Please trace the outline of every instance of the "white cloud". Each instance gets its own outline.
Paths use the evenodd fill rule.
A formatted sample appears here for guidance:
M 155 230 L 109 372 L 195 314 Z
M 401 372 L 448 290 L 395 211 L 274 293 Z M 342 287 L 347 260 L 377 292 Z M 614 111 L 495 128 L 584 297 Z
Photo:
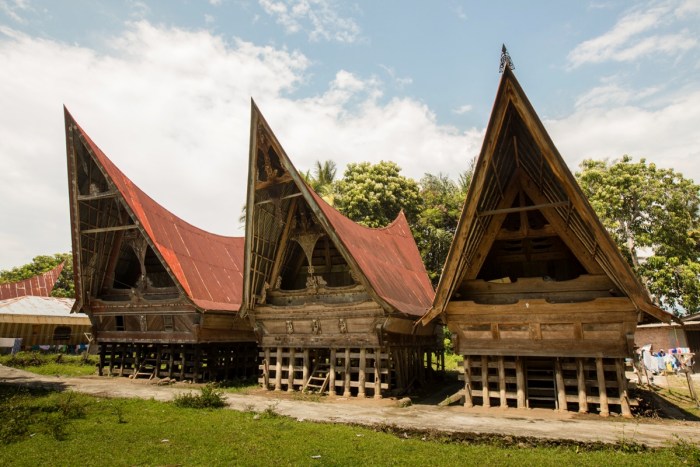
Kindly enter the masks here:
M 213 6 L 218 6 L 222 4 L 222 0 L 209 0 L 209 3 Z
M 473 107 L 473 106 L 469 104 L 465 104 L 453 110 L 453 113 L 460 115 L 465 114 L 471 111 Z
M 609 31 L 597 37 L 585 41 L 576 46 L 568 55 L 569 67 L 575 68 L 588 63 L 601 63 L 610 61 L 623 62 L 630 62 L 649 55 L 662 53 L 674 57 L 679 55 L 698 46 L 697 31 L 682 29 L 677 32 L 658 31 L 665 28 L 679 29 L 676 22 L 700 11 L 695 9 L 688 3 L 681 4 L 677 1 L 654 2 L 646 8 L 636 8 L 625 13 Z M 678 15 L 682 10 L 684 15 Z
M 296 33 L 305 31 L 312 42 L 323 40 L 350 43 L 354 42 L 359 38 L 360 28 L 353 18 L 343 17 L 337 12 L 338 6 L 333 0 L 259 0 L 259 4 L 267 14 L 275 18 L 276 22 L 284 27 L 287 33 Z
M 403 97 L 381 104 L 382 82 L 340 70 L 323 93 L 296 101 L 288 95 L 305 80 L 310 61 L 302 54 L 237 40 L 230 43 L 208 32 L 159 27 L 144 21 L 130 24 L 124 32 L 110 41 L 107 53 L 33 37 L 0 26 L 0 100 L 3 104 L 0 125 L 0 192 L 2 219 L 0 226 L 0 269 L 22 264 L 36 255 L 70 250 L 70 237 L 62 105 L 66 105 L 90 136 L 133 181 L 164 206 L 191 223 L 220 234 L 242 235 L 237 219 L 245 199 L 249 136 L 250 96 L 254 97 L 293 161 L 301 169 L 310 168 L 315 160 L 333 159 L 341 168 L 348 162 L 394 160 L 402 166 L 406 175 L 418 178 L 426 172 L 453 172 L 477 153 L 483 136 L 477 129 L 464 132 L 437 124 L 435 116 L 425 104 Z
M 627 153 L 637 159 L 644 157 L 662 167 L 672 168 L 700 183 L 700 166 L 696 163 L 700 156 L 700 140 L 697 136 L 697 123 L 700 119 L 700 90 L 684 90 L 654 109 L 644 108 L 637 105 L 610 105 L 610 100 L 606 101 L 607 106 L 583 106 L 566 118 L 547 121 L 546 124 L 558 149 L 574 170 L 584 158 L 618 158 Z
M 33 11 L 29 0 L 0 0 L 0 11 L 3 12 L 14 21 L 18 23 L 22 24 L 26 23 L 26 19 L 22 16 L 24 13 Z
M 206 24 L 211 24 L 215 22 L 215 17 L 212 15 L 208 14 L 204 14 L 204 19 Z

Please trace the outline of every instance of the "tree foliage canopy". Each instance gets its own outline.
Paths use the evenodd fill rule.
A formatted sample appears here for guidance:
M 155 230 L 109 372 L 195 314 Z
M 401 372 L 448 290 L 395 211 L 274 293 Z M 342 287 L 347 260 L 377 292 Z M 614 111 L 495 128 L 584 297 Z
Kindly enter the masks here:
M 613 161 L 584 160 L 581 164 L 577 177 L 582 188 L 601 220 L 648 289 L 662 304 L 678 313 L 683 311 L 694 312 L 700 310 L 700 299 L 698 283 L 700 268 L 699 228 L 700 186 L 671 169 L 659 168 L 643 159 L 636 162 L 628 155 L 619 160 Z
M 64 266 L 51 293 L 52 296 L 57 297 L 75 298 L 75 294 L 73 272 L 73 259 L 71 253 L 59 253 L 52 255 L 42 255 L 34 257 L 32 262 L 24 265 L 7 270 L 0 270 L 0 283 L 15 282 L 31 278 L 31 277 L 45 273 L 58 266 L 61 262 L 65 262 Z
M 414 223 L 421 208 L 421 203 L 418 184 L 412 179 L 400 175 L 401 169 L 395 162 L 382 161 L 376 164 L 372 164 L 368 162 L 348 164 L 343 176 L 336 184 L 335 207 L 346 216 L 355 221 L 369 227 L 383 227 L 393 221 L 402 209 L 410 223 Z

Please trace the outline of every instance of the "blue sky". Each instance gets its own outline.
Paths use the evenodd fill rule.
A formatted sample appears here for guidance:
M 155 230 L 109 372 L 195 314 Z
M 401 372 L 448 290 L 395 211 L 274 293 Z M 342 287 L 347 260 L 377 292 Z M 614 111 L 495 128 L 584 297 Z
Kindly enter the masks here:
M 691 0 L 645 1 L 418 2 L 406 1 L 343 2 L 327 0 L 96 1 L 0 0 L 0 99 L 4 111 L 0 119 L 0 208 L 0 269 L 22 264 L 36 255 L 70 250 L 65 153 L 61 105 L 65 104 L 88 133 L 125 173 L 159 202 L 189 222 L 219 234 L 243 235 L 237 219 L 244 200 L 251 96 L 255 99 L 295 164 L 305 170 L 316 160 L 334 159 L 341 168 L 348 162 L 394 160 L 414 179 L 427 172 L 443 172 L 455 177 L 477 155 L 496 91 L 501 43 L 508 45 L 517 76 L 564 158 L 573 170 L 583 158 L 616 158 L 626 153 L 672 167 L 699 182 L 700 125 L 700 2 Z

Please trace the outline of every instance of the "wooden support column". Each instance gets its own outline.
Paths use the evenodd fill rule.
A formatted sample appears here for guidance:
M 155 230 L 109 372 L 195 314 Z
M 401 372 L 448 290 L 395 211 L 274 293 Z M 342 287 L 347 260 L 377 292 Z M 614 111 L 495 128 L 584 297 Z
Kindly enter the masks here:
M 159 343 L 156 346 L 156 360 L 155 377 L 158 378 L 160 377 L 161 364 L 162 358 L 162 347 Z
M 584 358 L 576 358 L 577 366 L 577 382 L 578 386 L 579 408 L 579 413 L 588 413 L 587 393 L 586 388 L 584 360 Z
M 115 357 L 115 353 L 116 345 L 112 344 L 110 344 L 110 353 L 109 372 L 109 376 L 113 376 L 113 372 Z
M 174 350 L 172 346 L 169 346 L 169 361 L 168 378 L 172 379 L 173 372 L 174 366 Z
M 430 370 L 432 370 L 432 351 L 430 350 L 429 349 L 426 353 L 426 357 L 427 363 L 426 361 L 426 366 L 428 370 L 428 374 L 430 374 Z
M 105 358 L 106 348 L 102 345 L 100 349 L 99 360 L 98 375 L 103 377 L 103 368 L 105 364 Z
M 629 401 L 627 387 L 627 379 L 625 373 L 624 360 L 620 358 L 615 359 L 618 384 L 619 398 L 620 399 L 621 411 L 622 416 L 626 418 L 631 418 L 632 416 Z
M 358 397 L 365 398 L 366 373 L 366 349 L 361 347 L 360 351 L 359 372 L 358 384 L 359 382 L 358 393 Z
M 500 405 L 501 408 L 507 408 L 506 383 L 505 372 L 504 357 L 499 355 L 498 360 L 499 387 Z
M 197 345 L 195 346 L 194 357 L 193 373 L 192 382 L 196 383 L 198 379 L 199 375 L 200 361 L 200 347 L 201 346 Z
M 374 351 L 374 399 L 382 399 L 381 388 L 381 348 L 375 348 Z
M 564 381 L 562 368 L 560 358 L 556 357 L 555 360 L 555 380 L 557 396 L 557 403 L 559 411 L 568 411 L 566 396 L 566 390 Z
M 290 346 L 289 350 L 288 371 L 287 386 L 288 384 L 287 392 L 294 392 L 294 376 L 295 370 L 294 372 L 295 362 L 295 348 Z
M 488 380 L 488 356 L 482 354 L 481 359 L 481 367 L 482 389 L 482 405 L 487 408 L 490 407 L 489 385 Z
M 414 350 L 414 361 L 418 363 L 417 369 L 418 373 L 418 379 L 422 384 L 425 380 L 425 365 L 424 352 L 422 347 L 419 347 Z
M 344 357 L 345 357 L 344 364 L 344 388 L 343 397 L 350 397 L 351 395 L 350 385 L 351 381 L 350 366 L 350 348 L 346 346 Z
M 307 348 L 303 350 L 303 369 L 302 378 L 303 380 L 302 387 L 306 387 L 308 383 L 310 375 L 310 350 Z
M 183 347 L 180 349 L 182 350 L 181 355 L 180 377 L 180 381 L 184 381 L 185 377 L 186 354 L 186 349 Z
M 336 396 L 336 357 L 337 359 L 336 353 L 336 349 L 332 347 L 330 351 L 329 374 L 329 396 Z
M 597 378 L 599 394 L 599 402 L 600 416 L 605 417 L 609 416 L 609 409 L 607 396 L 606 385 L 604 370 L 603 358 L 599 357 L 596 360 L 596 366 Z
M 464 378 L 464 384 L 465 400 L 464 405 L 467 409 L 473 407 L 472 391 L 471 374 L 471 357 L 467 355 L 463 356 Z
M 267 391 L 271 388 L 269 388 L 270 377 L 269 370 L 270 354 L 270 350 L 269 346 L 264 348 L 263 369 L 263 389 Z
M 275 380 L 275 384 L 274 391 L 281 391 L 282 371 L 282 351 L 283 351 L 282 347 L 278 346 L 276 350 L 276 363 L 275 367 L 276 371 Z
M 516 370 L 517 404 L 517 408 L 524 409 L 522 408 L 527 408 L 527 402 L 525 392 L 526 383 L 525 378 L 524 366 L 524 362 L 522 357 L 518 356 L 516 359 Z

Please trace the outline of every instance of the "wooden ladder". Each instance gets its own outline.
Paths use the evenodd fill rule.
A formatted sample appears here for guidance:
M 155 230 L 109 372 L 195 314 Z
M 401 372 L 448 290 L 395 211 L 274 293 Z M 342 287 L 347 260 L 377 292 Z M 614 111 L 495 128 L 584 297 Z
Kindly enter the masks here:
M 310 388 L 314 389 L 311 391 L 319 394 L 324 392 L 328 386 L 330 365 L 327 363 L 319 363 L 314 368 L 308 380 L 303 387 L 302 392 L 306 392 Z
M 134 379 L 143 378 L 153 379 L 156 374 L 156 359 L 144 359 L 139 365 L 134 374 Z

